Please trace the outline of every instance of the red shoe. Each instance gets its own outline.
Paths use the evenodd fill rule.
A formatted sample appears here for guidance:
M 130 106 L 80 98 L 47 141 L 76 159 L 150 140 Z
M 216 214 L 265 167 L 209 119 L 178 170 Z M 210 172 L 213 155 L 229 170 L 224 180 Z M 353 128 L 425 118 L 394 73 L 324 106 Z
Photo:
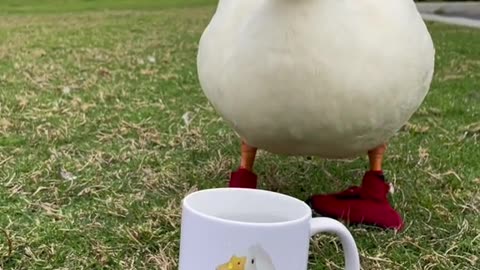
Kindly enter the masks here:
M 345 190 L 337 193 L 330 194 L 330 196 L 332 196 L 338 199 L 360 199 L 361 193 L 361 188 L 357 186 L 352 186 Z
M 229 187 L 234 188 L 247 188 L 256 189 L 257 185 L 257 175 L 254 173 L 248 170 L 243 168 L 240 168 L 236 171 L 231 173 L 231 179 L 230 177 Z
M 355 189 L 350 188 L 343 192 L 334 194 L 318 195 L 312 196 L 307 202 L 316 213 L 320 215 L 343 220 L 351 224 L 360 224 L 371 225 L 386 229 L 394 229 L 399 230 L 403 229 L 404 225 L 402 218 L 391 206 L 387 199 L 387 195 L 390 187 L 385 182 L 381 173 L 369 171 L 365 174 L 361 187 Z M 353 196 L 348 196 L 349 192 Z

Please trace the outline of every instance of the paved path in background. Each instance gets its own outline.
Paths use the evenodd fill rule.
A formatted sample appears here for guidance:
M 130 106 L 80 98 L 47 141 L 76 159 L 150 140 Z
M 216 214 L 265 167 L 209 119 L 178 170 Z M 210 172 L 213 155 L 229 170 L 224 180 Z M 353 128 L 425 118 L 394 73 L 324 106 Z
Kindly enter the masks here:
M 420 11 L 424 20 L 429 21 L 434 21 L 451 24 L 466 26 L 471 27 L 480 28 L 480 2 L 448 2 L 444 3 L 417 3 L 418 10 Z

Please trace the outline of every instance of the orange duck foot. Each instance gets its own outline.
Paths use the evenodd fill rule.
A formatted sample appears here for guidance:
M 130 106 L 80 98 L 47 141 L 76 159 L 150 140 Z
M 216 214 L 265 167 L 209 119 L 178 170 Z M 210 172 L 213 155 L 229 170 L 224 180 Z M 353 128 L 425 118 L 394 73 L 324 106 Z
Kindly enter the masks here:
M 231 173 L 231 179 L 230 177 L 229 187 L 234 188 L 245 188 L 256 189 L 257 187 L 257 175 L 254 173 L 244 168 L 239 168 L 238 170 Z
M 403 230 L 404 223 L 399 213 L 393 209 L 387 199 L 387 197 L 390 187 L 385 181 L 381 171 L 369 171 L 365 173 L 361 187 L 352 187 L 339 193 L 315 195 L 309 198 L 307 202 L 315 213 L 320 215 L 345 221 L 350 224 L 360 224 L 371 225 L 385 229 Z

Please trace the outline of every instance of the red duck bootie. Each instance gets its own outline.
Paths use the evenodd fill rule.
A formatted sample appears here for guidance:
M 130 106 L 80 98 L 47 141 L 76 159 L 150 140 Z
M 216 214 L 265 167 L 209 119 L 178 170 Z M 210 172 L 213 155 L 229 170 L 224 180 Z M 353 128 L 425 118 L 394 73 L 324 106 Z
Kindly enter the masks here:
M 307 202 L 313 210 L 315 212 L 320 215 L 332 218 L 343 220 L 351 224 L 360 224 L 371 225 L 386 229 L 402 230 L 404 226 L 403 220 L 399 213 L 392 208 L 387 198 L 390 187 L 385 181 L 382 172 L 368 171 L 364 176 L 361 187 L 352 187 L 340 193 L 321 195 L 315 195 L 309 198 Z
M 238 170 L 231 173 L 231 179 L 230 177 L 229 187 L 232 188 L 245 188 L 256 189 L 257 187 L 257 175 L 254 173 L 248 170 L 243 168 L 239 168 Z

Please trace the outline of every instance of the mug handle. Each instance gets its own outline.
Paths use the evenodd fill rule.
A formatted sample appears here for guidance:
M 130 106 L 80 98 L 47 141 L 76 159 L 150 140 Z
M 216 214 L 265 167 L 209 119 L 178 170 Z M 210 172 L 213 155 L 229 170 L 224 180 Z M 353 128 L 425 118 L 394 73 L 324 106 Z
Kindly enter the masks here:
M 345 261 L 345 270 L 360 270 L 360 263 L 359 256 L 356 244 L 353 237 L 347 228 L 341 223 L 336 220 L 329 218 L 320 217 L 318 218 L 312 218 L 310 225 L 310 235 L 313 236 L 319 233 L 333 233 L 339 237 L 344 251 Z

